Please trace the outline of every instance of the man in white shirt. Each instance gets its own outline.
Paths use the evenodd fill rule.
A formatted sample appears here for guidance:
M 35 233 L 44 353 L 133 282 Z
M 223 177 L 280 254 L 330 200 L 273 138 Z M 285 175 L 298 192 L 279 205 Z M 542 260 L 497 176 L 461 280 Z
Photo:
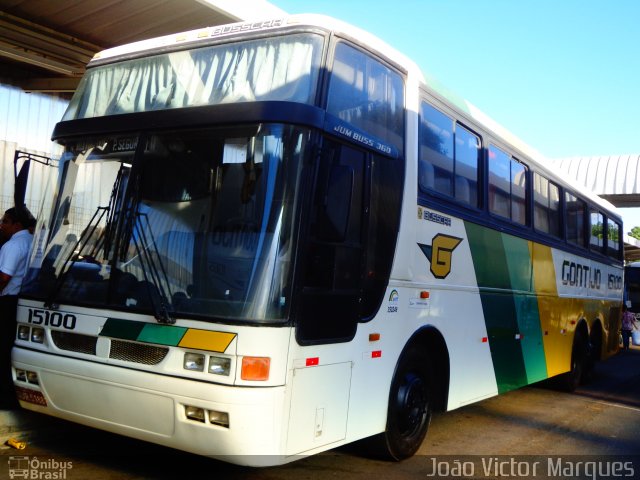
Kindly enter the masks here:
M 6 242 L 0 250 L 0 396 L 0 407 L 11 406 L 16 403 L 14 393 L 11 372 L 11 350 L 16 336 L 16 319 L 17 297 L 27 270 L 28 257 L 33 237 L 29 230 L 36 223 L 33 217 L 26 207 L 14 207 L 5 212 L 0 222 L 0 234 Z

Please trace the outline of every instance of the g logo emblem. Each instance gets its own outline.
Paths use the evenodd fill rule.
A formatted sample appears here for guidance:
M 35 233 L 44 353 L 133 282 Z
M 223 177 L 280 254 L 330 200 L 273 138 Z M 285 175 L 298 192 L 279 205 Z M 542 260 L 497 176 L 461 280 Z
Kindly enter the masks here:
M 417 244 L 430 262 L 430 271 L 437 279 L 443 279 L 447 277 L 451 271 L 452 253 L 455 248 L 461 243 L 463 239 L 443 234 L 438 234 L 432 238 L 432 245 Z

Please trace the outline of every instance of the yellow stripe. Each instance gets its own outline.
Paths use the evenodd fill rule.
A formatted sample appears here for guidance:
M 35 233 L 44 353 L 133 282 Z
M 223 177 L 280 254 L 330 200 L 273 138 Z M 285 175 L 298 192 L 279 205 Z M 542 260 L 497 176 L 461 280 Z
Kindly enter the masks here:
M 188 329 L 178 345 L 180 347 L 211 351 L 223 353 L 237 335 L 233 333 L 229 333 L 192 329 Z
M 548 376 L 551 377 L 569 370 L 570 364 L 573 337 L 567 330 L 568 319 L 567 315 L 571 316 L 575 307 L 571 304 L 572 300 L 558 297 L 555 268 L 554 267 L 551 248 L 542 244 L 530 243 L 531 256 L 533 260 L 534 288 L 538 298 L 538 307 Z
M 530 243 L 530 251 L 533 261 L 535 291 L 538 297 L 538 305 L 548 376 L 554 376 L 570 370 L 570 365 L 573 340 L 577 323 L 584 318 L 589 323 L 589 332 L 598 319 L 603 327 L 603 347 L 602 356 L 606 358 L 617 350 L 614 338 L 617 338 L 617 328 L 611 326 L 616 324 L 617 318 L 611 312 L 616 312 L 620 302 L 583 298 L 562 298 L 558 296 L 556 280 L 556 273 L 554 267 L 551 248 L 543 245 Z

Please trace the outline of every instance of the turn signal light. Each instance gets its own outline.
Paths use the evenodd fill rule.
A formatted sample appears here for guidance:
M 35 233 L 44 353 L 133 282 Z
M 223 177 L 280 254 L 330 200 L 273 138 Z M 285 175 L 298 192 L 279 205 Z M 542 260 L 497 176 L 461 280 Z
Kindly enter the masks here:
M 269 379 L 270 361 L 270 357 L 243 357 L 241 371 L 241 380 L 265 381 Z

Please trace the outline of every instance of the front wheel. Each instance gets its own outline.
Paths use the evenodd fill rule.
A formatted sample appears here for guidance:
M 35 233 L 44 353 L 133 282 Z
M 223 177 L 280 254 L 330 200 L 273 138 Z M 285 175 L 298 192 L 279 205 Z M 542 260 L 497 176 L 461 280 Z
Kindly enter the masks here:
M 428 356 L 415 347 L 411 347 L 403 355 L 399 363 L 391 386 L 388 409 L 386 429 L 378 438 L 383 455 L 394 460 L 402 460 L 415 454 L 425 438 L 431 418 L 431 376 Z

